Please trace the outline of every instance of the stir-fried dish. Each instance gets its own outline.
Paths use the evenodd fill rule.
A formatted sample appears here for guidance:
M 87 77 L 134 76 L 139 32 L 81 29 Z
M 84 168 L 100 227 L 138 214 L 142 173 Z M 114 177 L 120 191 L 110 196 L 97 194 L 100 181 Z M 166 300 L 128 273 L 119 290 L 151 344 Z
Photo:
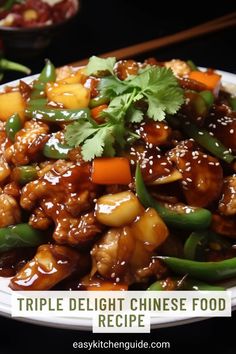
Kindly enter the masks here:
M 179 290 L 223 289 L 221 281 L 236 277 L 236 173 L 235 157 L 236 145 L 236 98 L 222 89 L 221 76 L 212 69 L 200 70 L 190 61 L 173 60 L 165 62 L 151 58 L 142 63 L 132 60 L 91 57 L 86 67 L 75 68 L 66 66 L 56 70 L 51 62 L 47 61 L 42 73 L 32 82 L 21 80 L 17 87 L 5 86 L 0 99 L 0 275 L 9 278 L 9 287 L 14 290 L 47 290 L 51 289 L 92 290 Z

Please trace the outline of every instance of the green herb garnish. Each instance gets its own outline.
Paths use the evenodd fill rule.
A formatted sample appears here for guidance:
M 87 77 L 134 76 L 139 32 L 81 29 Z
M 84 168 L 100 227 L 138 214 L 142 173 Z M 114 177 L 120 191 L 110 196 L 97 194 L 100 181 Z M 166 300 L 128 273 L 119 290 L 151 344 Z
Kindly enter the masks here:
M 130 123 L 140 123 L 146 116 L 156 121 L 161 121 L 165 118 L 166 114 L 175 114 L 184 102 L 183 91 L 179 86 L 178 82 L 171 69 L 163 67 L 158 67 L 150 66 L 137 75 L 130 77 L 123 81 L 119 80 L 114 73 L 115 58 L 109 58 L 105 59 L 92 56 L 87 66 L 87 75 L 96 75 L 109 73 L 109 76 L 102 77 L 98 89 L 100 95 L 109 97 L 110 101 L 108 108 L 102 112 L 105 123 L 99 125 L 91 119 L 82 119 L 70 125 L 66 128 L 65 137 L 67 143 L 73 147 L 81 146 L 83 158 L 87 161 L 91 160 L 95 157 L 106 156 L 114 156 L 117 148 L 124 148 L 130 136 L 134 136 Z M 137 102 L 141 102 L 145 108 L 140 108 Z

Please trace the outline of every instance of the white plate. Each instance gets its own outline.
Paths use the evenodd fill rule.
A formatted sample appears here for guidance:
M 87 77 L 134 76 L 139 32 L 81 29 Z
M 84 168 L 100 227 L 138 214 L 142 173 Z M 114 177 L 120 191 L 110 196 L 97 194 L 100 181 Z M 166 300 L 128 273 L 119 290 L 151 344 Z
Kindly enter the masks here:
M 31 318 L 18 318 L 18 320 L 39 325 L 47 326 L 51 327 L 78 330 L 92 330 L 92 319 L 84 318 L 60 317 L 54 318 L 39 318 L 33 317 Z M 9 278 L 0 278 L 0 314 L 6 317 L 11 317 L 11 291 L 8 286 L 9 282 Z M 204 319 L 202 318 L 185 318 L 187 317 L 179 318 L 165 318 L 155 317 L 151 319 L 151 328 L 160 328 L 180 325 L 184 324 L 199 321 Z M 222 71 L 218 71 L 223 77 L 224 87 L 226 90 L 236 94 L 236 75 L 226 72 Z M 236 309 L 236 286 L 232 286 L 228 289 L 231 291 L 232 303 L 232 309 Z M 29 83 L 38 76 L 34 75 L 23 79 L 25 82 Z M 7 84 L 9 86 L 14 86 L 18 84 L 18 80 L 12 82 Z M 3 91 L 5 85 L 0 86 L 0 91 Z

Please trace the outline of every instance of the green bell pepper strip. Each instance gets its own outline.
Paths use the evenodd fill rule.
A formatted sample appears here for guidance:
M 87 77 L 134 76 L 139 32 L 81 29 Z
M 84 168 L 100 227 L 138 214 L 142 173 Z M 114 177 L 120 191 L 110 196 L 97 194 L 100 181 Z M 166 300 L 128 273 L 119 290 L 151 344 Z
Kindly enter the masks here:
M 214 96 L 212 92 L 208 90 L 204 90 L 204 91 L 199 92 L 199 94 L 204 100 L 208 107 L 208 109 L 213 105 L 214 101 Z
M 44 67 L 37 80 L 35 80 L 30 98 L 29 104 L 33 105 L 33 101 L 32 103 L 31 100 L 34 100 L 34 104 L 38 106 L 40 101 L 38 102 L 37 103 L 37 99 L 41 100 L 39 99 L 45 98 L 45 88 L 47 83 L 50 82 L 55 82 L 56 78 L 56 71 L 54 66 L 51 62 L 50 60 L 46 60 L 46 63 Z M 42 104 L 45 105 L 45 103 Z
M 200 93 L 193 91 L 189 91 L 190 95 L 191 94 L 190 102 L 189 102 L 191 109 L 191 113 L 195 115 L 193 116 L 200 117 L 205 117 L 208 113 L 209 110 L 208 105 L 204 98 L 200 95 Z M 186 95 L 188 92 L 188 91 L 186 91 Z
M 48 122 L 67 122 L 74 121 L 80 119 L 89 119 L 90 115 L 90 111 L 88 108 L 80 109 L 55 109 L 47 108 L 41 107 L 43 108 L 32 107 L 28 106 L 25 111 L 26 117 L 31 118 L 36 118 L 36 119 Z
M 236 276 L 236 257 L 216 262 L 202 262 L 172 257 L 164 256 L 157 256 L 153 257 L 162 260 L 174 273 L 182 275 L 188 274 L 191 277 L 202 280 L 211 281 L 219 281 L 228 279 L 232 277 Z
M 176 208 L 171 208 L 165 204 L 159 202 L 150 195 L 144 183 L 139 165 L 136 166 L 135 181 L 136 191 L 137 195 L 144 207 L 151 207 L 155 209 L 164 221 L 168 226 L 181 229 L 194 230 L 202 230 L 207 228 L 211 224 L 212 215 L 210 211 L 206 209 L 202 208 L 198 208 L 184 205 L 185 206 L 180 205 Z
M 207 291 L 223 291 L 226 289 L 225 288 L 221 286 L 213 285 L 193 279 L 187 278 L 183 280 L 181 279 L 176 279 L 174 278 L 173 280 L 176 284 L 176 288 L 173 290 L 187 290 L 194 291 L 194 290 L 198 291 L 202 290 Z M 155 282 L 149 286 L 148 291 L 167 291 L 168 289 L 166 280 L 160 280 Z M 181 285 L 178 284 L 182 283 L 181 284 Z
M 216 247 L 217 245 L 221 251 L 222 248 L 227 249 L 231 248 L 231 244 L 226 240 L 219 235 L 209 230 L 205 230 L 207 231 L 195 232 L 191 233 L 190 235 L 185 242 L 184 247 L 184 255 L 186 259 L 202 261 L 204 256 L 204 249 L 209 248 L 211 248 L 211 244 L 215 244 Z
M 31 165 L 27 165 L 25 166 L 21 166 L 14 168 L 14 174 L 15 178 L 19 184 L 24 185 L 38 178 L 38 175 L 36 167 Z
M 110 102 L 110 98 L 109 97 L 100 95 L 101 96 L 98 96 L 94 98 L 90 99 L 89 106 L 90 108 L 94 108 L 101 105 L 106 104 Z
M 39 108 L 45 107 L 47 104 L 47 99 L 45 98 L 32 98 L 28 103 L 28 107 Z
M 189 137 L 194 139 L 197 143 L 203 147 L 208 151 L 218 158 L 228 163 L 230 163 L 236 158 L 229 151 L 218 139 L 211 135 L 210 135 L 208 131 L 199 128 L 191 122 L 187 122 L 181 126 L 182 129 L 185 133 Z
M 2 58 L 0 60 L 0 71 L 3 70 L 17 71 L 22 72 L 28 75 L 31 73 L 31 70 L 27 67 L 18 63 L 11 61 L 10 61 L 6 59 Z
M 8 251 L 8 250 L 20 247 L 30 247 L 37 246 L 45 242 L 45 235 L 40 231 L 35 229 L 28 224 L 24 223 L 13 226 L 2 228 L 0 228 L 0 253 Z
M 235 111 L 236 111 L 236 97 L 230 97 L 229 99 L 229 103 L 232 110 Z
M 9 138 L 13 143 L 15 139 L 15 135 L 22 127 L 22 123 L 20 118 L 18 114 L 16 113 L 15 113 L 7 120 L 5 128 L 7 135 L 8 139 Z
M 72 148 L 64 144 L 60 143 L 61 142 L 57 139 L 53 137 L 52 136 L 44 146 L 43 151 L 43 155 L 48 158 L 53 159 L 66 159 L 68 158 L 68 154 L 69 152 Z

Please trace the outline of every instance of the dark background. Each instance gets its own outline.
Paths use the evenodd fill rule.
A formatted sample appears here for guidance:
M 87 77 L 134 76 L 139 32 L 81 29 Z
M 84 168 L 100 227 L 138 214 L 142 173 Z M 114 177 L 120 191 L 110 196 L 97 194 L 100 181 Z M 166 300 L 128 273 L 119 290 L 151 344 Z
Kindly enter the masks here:
M 92 55 L 96 55 L 116 49 L 177 32 L 222 15 L 236 10 L 236 4 L 235 0 L 214 1 L 204 0 L 175 1 L 155 0 L 80 0 L 80 10 L 76 18 L 54 37 L 49 47 L 35 56 L 33 50 L 25 57 L 26 51 L 17 51 L 5 52 L 9 59 L 18 60 L 32 69 L 32 73 L 38 73 L 43 67 L 45 58 L 49 58 L 58 67 Z M 161 60 L 168 60 L 173 58 L 192 59 L 200 66 L 212 67 L 236 73 L 236 52 L 235 48 L 236 28 L 230 28 L 219 32 L 167 47 L 152 53 L 148 53 L 137 59 L 143 59 L 152 54 Z M 5 76 L 5 81 L 21 77 L 21 74 L 11 73 Z
M 39 72 L 43 66 L 44 58 L 50 58 L 57 67 L 81 59 L 88 57 L 93 54 L 98 54 L 176 32 L 229 12 L 236 10 L 235 1 L 212 2 L 214 1 L 190 0 L 185 2 L 175 1 L 153 1 L 145 0 L 141 1 L 127 0 L 111 1 L 81 0 L 81 9 L 76 19 L 62 32 L 53 39 L 49 48 L 35 56 L 23 58 L 23 53 L 6 53 L 9 59 L 18 59 L 21 55 L 21 62 L 31 67 L 33 73 Z M 176 352 L 188 353 L 205 352 L 207 348 L 210 353 L 222 353 L 227 354 L 236 353 L 235 333 L 236 323 L 236 314 L 231 318 L 216 318 L 182 326 L 155 330 L 149 335 L 123 335 L 119 334 L 111 335 L 95 335 L 85 332 L 55 329 L 26 324 L 0 317 L 0 354 L 56 353 L 61 354 L 74 353 L 79 350 L 71 348 L 74 341 L 98 339 L 109 340 L 133 340 L 138 339 L 164 341 L 170 341 L 171 349 L 165 352 Z M 197 65 L 216 68 L 236 73 L 236 52 L 235 48 L 236 28 L 230 28 L 216 33 L 158 50 L 139 58 L 154 56 L 161 60 L 168 60 L 173 58 L 192 59 Z M 5 76 L 5 81 L 18 78 L 20 74 L 12 73 Z

